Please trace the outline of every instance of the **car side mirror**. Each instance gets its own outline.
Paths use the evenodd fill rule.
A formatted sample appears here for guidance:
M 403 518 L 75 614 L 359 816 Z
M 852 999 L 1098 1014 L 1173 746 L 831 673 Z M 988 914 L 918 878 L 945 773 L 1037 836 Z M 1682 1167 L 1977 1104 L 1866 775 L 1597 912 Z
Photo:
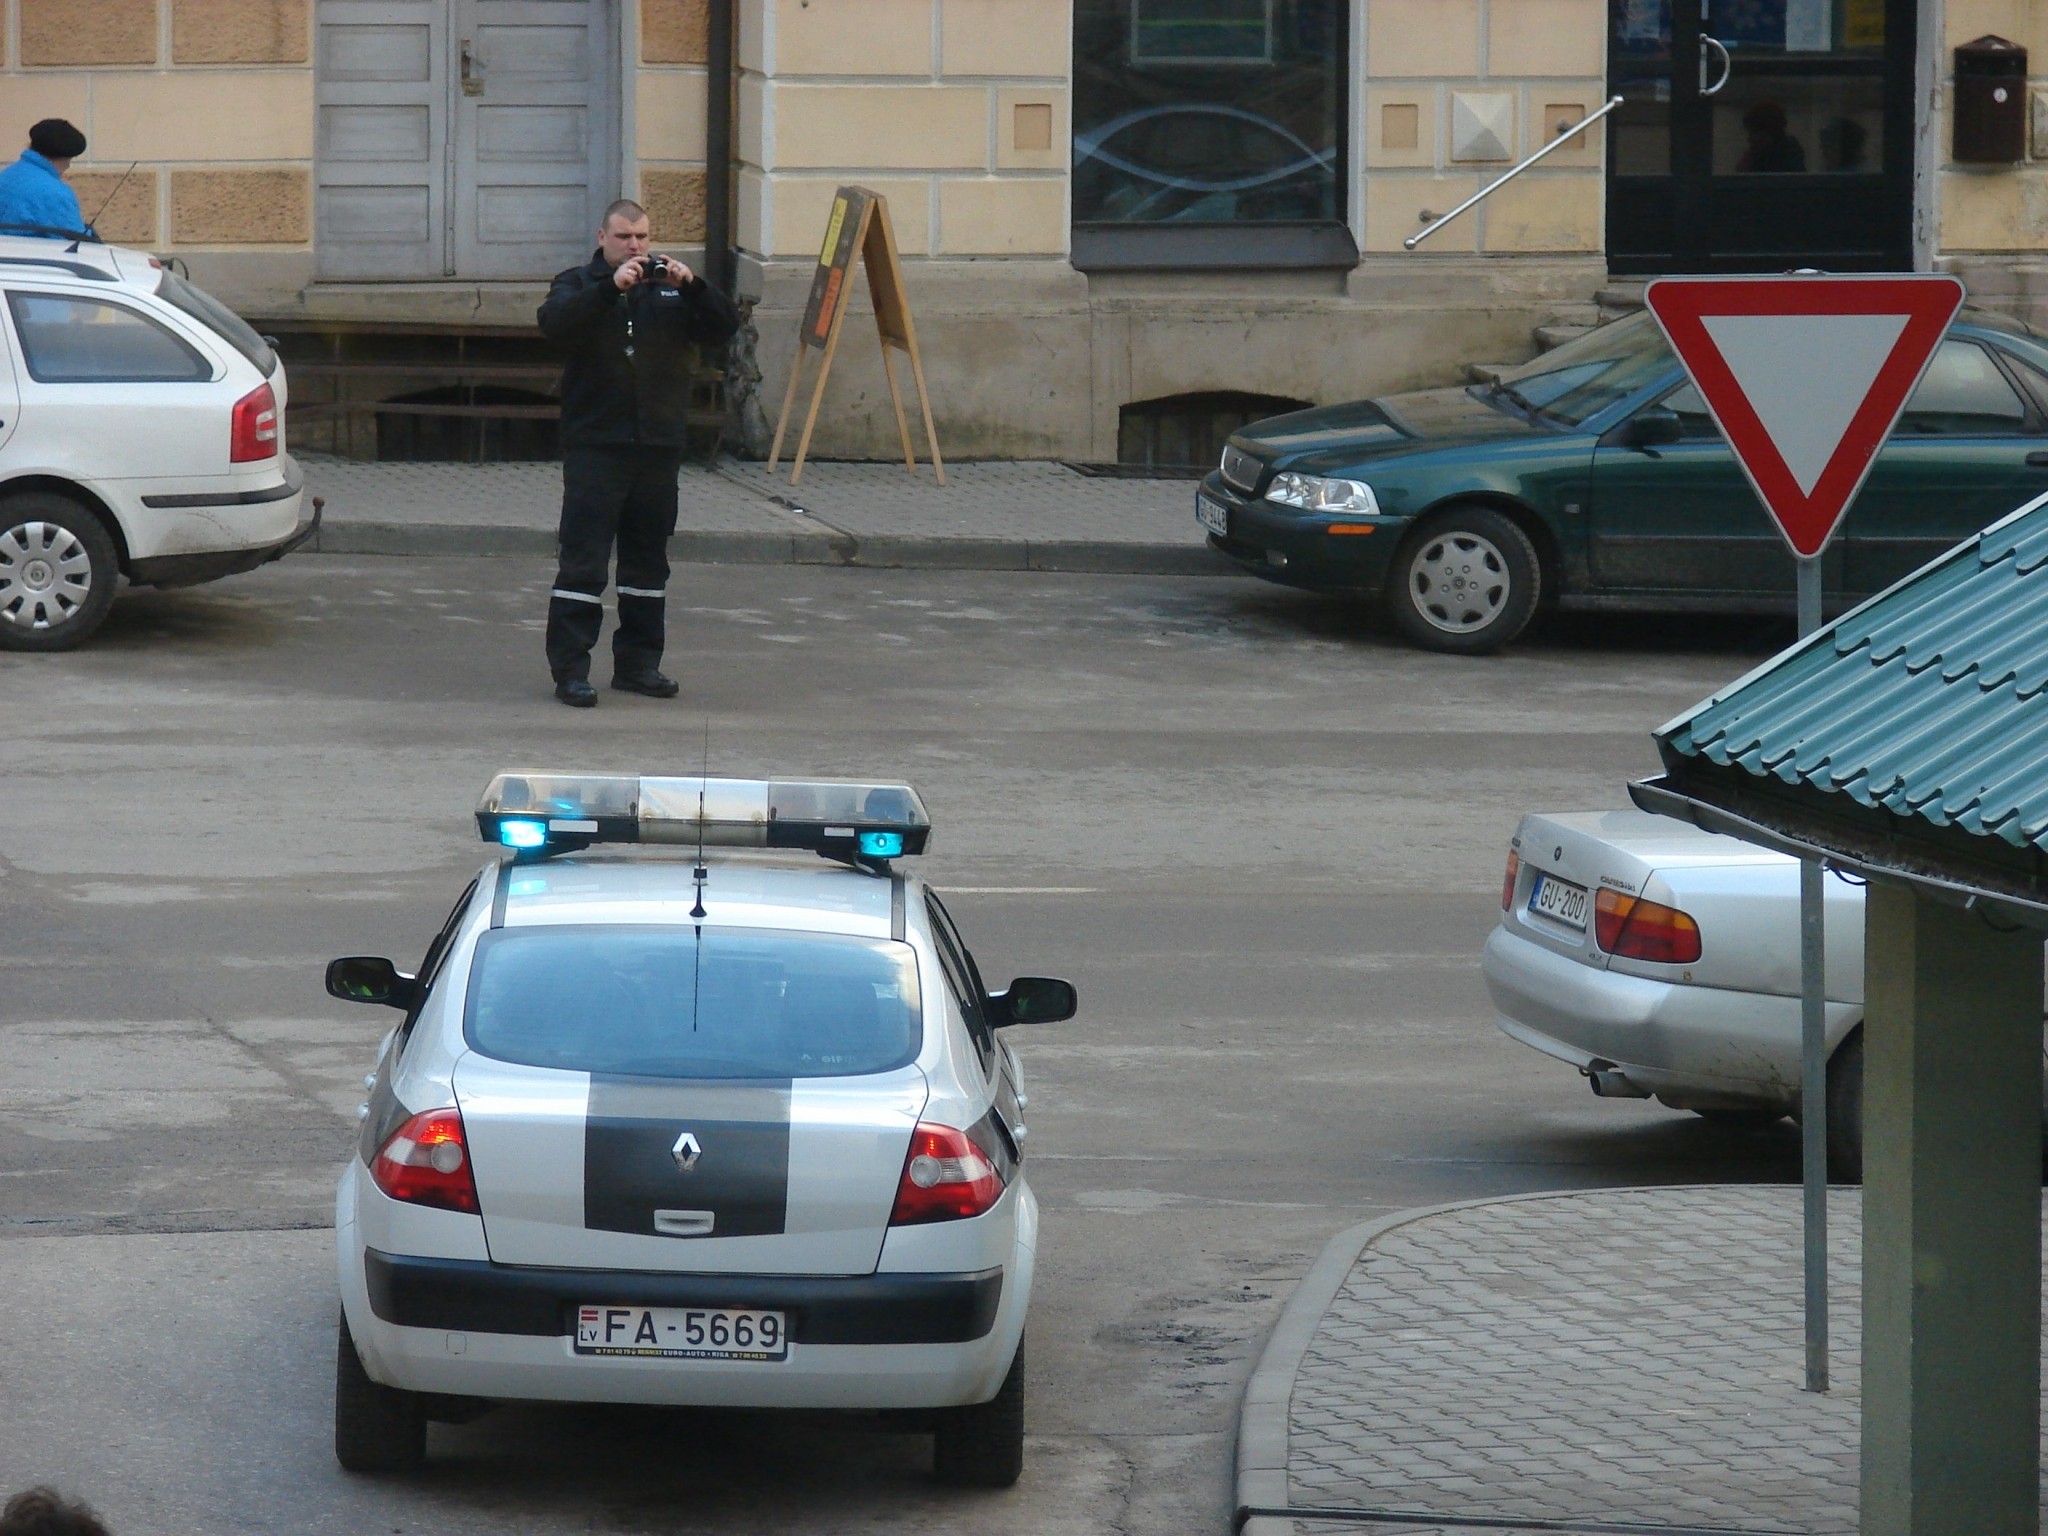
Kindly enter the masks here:
M 1013 980 L 1005 992 L 989 995 L 987 1010 L 992 1025 L 996 1027 L 1018 1024 L 1059 1022 L 1074 1017 L 1078 1007 L 1078 995 L 1073 985 L 1065 980 L 1045 977 L 1021 977 Z
M 331 996 L 346 1001 L 409 1009 L 417 998 L 417 978 L 397 970 L 392 961 L 384 957 L 357 956 L 335 959 L 326 969 L 326 989 Z
M 1628 423 L 1625 430 L 1626 446 L 1643 449 L 1679 443 L 1684 437 L 1683 423 L 1677 413 L 1665 407 L 1653 405 L 1638 412 Z

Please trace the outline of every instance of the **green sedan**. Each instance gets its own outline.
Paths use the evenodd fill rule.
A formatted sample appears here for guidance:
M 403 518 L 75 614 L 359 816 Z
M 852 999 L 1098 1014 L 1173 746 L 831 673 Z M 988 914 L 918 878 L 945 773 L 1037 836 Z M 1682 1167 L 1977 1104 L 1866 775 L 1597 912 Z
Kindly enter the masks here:
M 1382 601 L 1397 627 L 1422 646 L 1478 654 L 1513 641 L 1540 608 L 1791 612 L 1795 562 L 1652 319 L 1643 313 L 1600 328 L 1486 385 L 1409 393 L 1292 413 L 1255 423 L 1234 434 L 1197 495 L 1197 513 L 1212 546 L 1252 573 L 1284 584 Z M 1822 560 L 1830 612 L 1877 591 L 2048 488 L 2048 342 L 2021 323 L 1969 308 L 1953 326 Z

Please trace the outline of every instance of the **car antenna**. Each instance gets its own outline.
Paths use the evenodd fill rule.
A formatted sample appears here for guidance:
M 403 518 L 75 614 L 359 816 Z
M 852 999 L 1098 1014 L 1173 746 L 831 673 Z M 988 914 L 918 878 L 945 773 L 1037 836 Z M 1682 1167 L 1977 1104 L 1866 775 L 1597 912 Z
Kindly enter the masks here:
M 705 723 L 697 825 L 698 843 L 696 864 L 693 873 L 696 889 L 696 901 L 689 915 L 700 922 L 708 915 L 703 903 L 703 888 L 708 875 L 704 857 L 704 820 L 706 812 L 706 792 L 708 785 L 708 747 L 709 725 L 708 716 Z
M 97 222 L 139 165 L 139 159 L 134 161 L 105 197 L 90 219 L 86 221 L 87 229 L 96 232 Z
M 695 938 L 691 995 L 692 1009 L 692 1034 L 698 1032 L 701 999 L 702 924 L 707 912 L 703 902 L 703 889 L 708 873 L 704 860 L 704 823 L 708 782 L 708 747 L 709 725 L 707 716 L 705 723 L 697 824 L 698 839 L 697 858 L 693 873 L 696 891 L 695 902 L 689 915 L 695 920 Z

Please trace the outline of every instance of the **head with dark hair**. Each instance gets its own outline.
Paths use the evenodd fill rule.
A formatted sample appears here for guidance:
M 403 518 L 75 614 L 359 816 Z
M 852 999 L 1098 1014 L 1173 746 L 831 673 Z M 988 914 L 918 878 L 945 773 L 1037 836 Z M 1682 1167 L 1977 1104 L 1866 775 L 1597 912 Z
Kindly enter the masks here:
M 601 224 L 609 226 L 615 218 L 628 223 L 636 222 L 647 217 L 647 212 L 643 206 L 634 200 L 622 198 L 615 201 L 606 208 Z
M 85 135 L 67 120 L 52 118 L 39 121 L 29 129 L 29 144 L 31 149 L 51 160 L 69 160 L 84 153 L 88 142 Z
M 108 1529 L 86 1504 L 65 1499 L 50 1487 L 34 1487 L 12 1496 L 0 1510 L 0 1536 L 110 1536 Z

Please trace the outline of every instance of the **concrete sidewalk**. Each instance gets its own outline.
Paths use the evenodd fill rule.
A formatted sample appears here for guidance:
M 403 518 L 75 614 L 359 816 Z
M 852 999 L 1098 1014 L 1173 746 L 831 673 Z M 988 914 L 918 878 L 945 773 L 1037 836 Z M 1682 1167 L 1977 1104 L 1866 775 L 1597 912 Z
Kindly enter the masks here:
M 713 468 L 692 460 L 682 468 L 679 525 L 670 550 L 677 561 L 1164 574 L 1225 574 L 1233 568 L 1209 549 L 1193 515 L 1194 486 L 1187 481 L 1091 477 L 1051 462 L 975 462 L 948 466 L 946 487 L 936 486 L 929 464 L 912 475 L 899 464 L 810 462 L 799 485 L 790 485 L 786 464 L 773 476 L 762 465 L 721 458 Z M 338 553 L 551 555 L 562 492 L 560 465 L 553 463 L 370 463 L 299 454 L 310 494 L 326 499 L 324 523 L 313 549 Z
M 1239 1437 L 1238 1521 L 1246 1536 L 1379 1532 L 1637 1531 L 1664 1536 L 1703 1531 L 1850 1533 L 1856 1529 L 1860 1430 L 1861 1191 L 1830 1192 L 1832 1392 L 1805 1393 L 1800 1189 L 1780 1186 L 1708 1186 L 1527 1196 L 1412 1212 L 1352 1229 L 1332 1241 L 1289 1302 L 1247 1391 Z

